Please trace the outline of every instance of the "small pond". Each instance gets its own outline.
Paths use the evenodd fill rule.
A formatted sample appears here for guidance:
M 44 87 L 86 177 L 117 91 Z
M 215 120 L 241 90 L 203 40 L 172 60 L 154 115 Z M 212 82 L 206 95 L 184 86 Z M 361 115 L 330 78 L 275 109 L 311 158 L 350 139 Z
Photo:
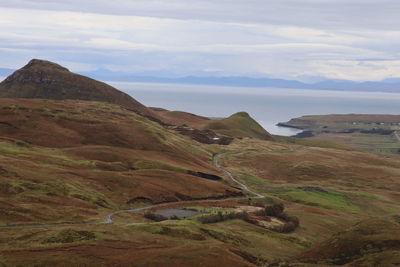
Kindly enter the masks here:
M 155 211 L 155 213 L 170 218 L 175 215 L 177 217 L 181 219 L 182 218 L 186 218 L 194 216 L 202 213 L 202 212 L 190 210 L 180 209 L 166 209 L 164 210 L 159 210 Z

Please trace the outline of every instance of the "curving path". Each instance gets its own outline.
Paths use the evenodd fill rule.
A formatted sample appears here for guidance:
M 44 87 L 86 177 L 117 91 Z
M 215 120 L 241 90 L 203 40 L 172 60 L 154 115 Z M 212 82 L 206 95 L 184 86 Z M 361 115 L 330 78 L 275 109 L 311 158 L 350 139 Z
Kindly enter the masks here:
M 221 167 L 220 160 L 221 156 L 228 154 L 230 152 L 225 152 L 227 153 L 218 154 L 214 156 L 214 161 L 213 159 L 214 166 L 220 169 L 226 174 L 227 174 L 230 179 L 241 187 L 242 190 L 250 193 L 254 195 L 255 196 L 251 198 L 261 199 L 259 198 L 264 198 L 264 196 L 253 191 L 248 188 L 249 187 L 239 181 L 235 178 L 233 177 L 232 173 Z
M 12 229 L 25 228 L 48 227 L 62 226 L 75 225 L 91 225 L 112 224 L 114 221 L 112 216 L 124 213 L 133 213 L 138 212 L 149 209 L 178 203 L 187 204 L 191 203 L 208 202 L 221 202 L 229 200 L 238 199 L 243 199 L 248 197 L 233 197 L 231 198 L 227 198 L 216 200 L 217 199 L 195 200 L 185 201 L 171 202 L 159 204 L 151 205 L 133 209 L 119 210 L 106 215 L 102 222 L 88 222 L 76 223 L 42 224 L 20 225 L 0 226 L 0 229 Z M 244 184 L 239 181 L 233 177 L 232 173 L 222 167 L 220 162 L 220 158 L 225 155 L 232 152 L 226 152 L 224 153 L 218 154 L 213 157 L 213 162 L 214 166 L 221 170 L 235 183 L 239 185 L 242 190 L 254 195 L 254 196 L 250 198 L 260 199 L 265 197 L 251 190 Z
M 399 131 L 394 131 L 394 135 L 398 142 L 399 141 L 400 143 L 400 138 Z

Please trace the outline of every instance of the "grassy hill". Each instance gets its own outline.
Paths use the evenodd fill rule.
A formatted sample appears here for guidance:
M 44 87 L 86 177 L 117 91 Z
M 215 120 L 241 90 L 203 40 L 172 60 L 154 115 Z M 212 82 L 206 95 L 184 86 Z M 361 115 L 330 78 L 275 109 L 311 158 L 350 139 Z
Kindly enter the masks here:
M 184 112 L 173 112 L 155 108 L 149 109 L 125 96 L 122 101 L 107 95 L 111 89 L 71 73 L 63 67 L 47 62 L 34 61 L 1 84 L 0 89 L 6 98 L 0 98 L 0 226 L 18 224 L 19 228 L 6 229 L 0 227 L 0 266 L 131 266 L 210 266 L 397 266 L 400 262 L 400 160 L 395 154 L 375 154 L 356 151 L 349 147 L 319 140 L 302 140 L 285 137 L 273 137 L 245 112 L 240 112 L 225 119 L 212 120 Z M 199 143 L 176 132 L 177 127 L 168 127 L 148 118 L 153 115 L 169 124 L 188 124 L 188 130 L 211 130 L 223 135 L 238 137 L 223 146 Z M 180 208 L 201 213 L 193 217 L 156 222 L 141 213 L 127 213 L 126 209 L 149 206 L 150 212 Z M 238 180 L 265 198 L 256 199 L 245 195 L 227 175 L 228 171 Z M 113 216 L 113 224 L 99 224 L 108 213 L 126 210 Z M 272 215 L 265 212 L 271 205 L 282 208 L 283 213 Z M 289 231 L 282 231 L 290 220 L 298 223 Z M 214 167 L 212 163 L 216 158 L 223 169 Z M 10 98 L 12 94 L 23 93 L 19 98 Z M 215 219 L 205 224 L 206 217 Z M 68 99 L 71 92 L 76 99 Z
M 397 266 L 400 262 L 400 224 L 391 218 L 379 219 L 375 218 L 363 221 L 333 236 L 327 240 L 319 244 L 314 248 L 298 257 L 300 261 L 310 263 L 330 264 L 352 266 Z
M 259 124 L 245 112 L 239 112 L 234 114 L 227 118 L 219 120 L 213 120 L 203 128 L 207 129 L 212 130 L 218 133 L 223 134 L 230 136 L 242 138 L 245 137 L 255 138 L 265 140 L 269 140 L 273 137 Z
M 110 225 L 76 225 L 0 230 L 0 261 L 7 266 L 37 264 L 53 266 L 62 261 L 66 264 L 95 266 L 108 265 L 128 265 L 132 262 L 139 266 L 185 266 L 189 264 L 195 266 L 306 266 L 396 266 L 399 261 L 399 180 L 400 161 L 387 159 L 371 154 L 339 149 L 325 148 L 254 139 L 237 140 L 224 149 L 231 151 L 220 159 L 222 165 L 253 190 L 268 197 L 264 200 L 284 203 L 287 213 L 300 219 L 300 227 L 290 233 L 278 233 L 238 219 L 206 224 L 199 223 L 196 217 L 187 219 L 156 222 L 147 220 L 140 214 L 123 214 L 116 216 L 117 223 Z M 194 169 L 191 160 L 167 158 L 161 153 L 154 151 L 149 154 L 132 150 L 101 150 L 97 155 L 93 149 L 71 148 L 59 149 L 30 146 L 21 142 L 2 150 L 8 161 L 17 159 L 21 162 L 28 160 L 36 165 L 26 174 L 13 165 L 0 165 L 9 172 L 7 179 L 18 181 L 14 174 L 25 175 L 23 179 L 37 173 L 32 179 L 43 179 L 45 170 L 52 172 L 55 168 L 59 172 L 57 188 L 48 187 L 50 180 L 42 180 L 42 188 L 30 192 L 33 182 L 29 181 L 12 188 L 7 198 L 3 198 L 0 203 L 9 203 L 1 212 L 16 221 L 23 220 L 15 216 L 30 216 L 37 221 L 48 213 L 54 216 L 72 218 L 77 221 L 98 216 L 107 208 L 89 208 L 83 205 L 105 204 L 95 200 L 99 198 L 105 200 L 107 206 L 130 198 L 132 191 L 150 193 L 163 187 L 172 191 L 178 186 L 168 187 L 167 180 L 174 184 L 179 180 L 191 185 L 194 181 L 184 180 L 176 167 Z M 217 213 L 248 207 L 257 208 L 261 200 L 247 199 L 219 202 L 173 205 L 167 207 L 184 207 L 191 209 L 197 207 Z M 127 172 L 121 169 L 129 160 L 121 158 L 137 157 L 151 154 L 152 164 L 144 161 L 134 162 L 137 170 L 131 170 L 133 178 L 128 178 Z M 164 165 L 157 165 L 167 177 L 157 178 L 154 173 L 155 157 L 163 158 Z M 188 192 L 199 193 L 205 189 L 195 182 Z M 192 152 L 203 156 L 205 146 L 197 148 L 191 147 Z M 54 195 L 63 203 L 61 211 L 56 210 L 60 207 Z M 108 166 L 103 154 L 108 151 Z M 90 196 L 91 200 L 81 200 L 82 196 Z M 80 179 L 71 175 L 82 172 Z M 191 143 L 181 143 L 180 138 L 176 142 L 185 146 Z M 94 161 L 98 167 L 87 161 Z
M 81 137 L 87 132 L 104 144 L 71 143 L 64 147 L 45 146 L 45 141 L 37 146 L 34 139 L 26 139 L 22 134 L 15 140 L 8 135 L 1 138 L 0 163 L 2 179 L 0 204 L 3 223 L 54 222 L 96 220 L 112 210 L 141 206 L 145 203 L 175 200 L 233 195 L 238 191 L 220 182 L 189 175 L 185 170 L 193 170 L 222 175 L 210 165 L 212 151 L 228 151 L 221 159 L 221 165 L 253 190 L 265 196 L 264 200 L 246 199 L 190 204 L 170 204 L 164 208 L 200 208 L 217 214 L 247 208 L 257 209 L 258 204 L 272 201 L 284 204 L 289 215 L 300 218 L 300 227 L 289 233 L 278 233 L 239 219 L 203 224 L 194 218 L 156 222 L 145 219 L 141 213 L 116 215 L 116 223 L 109 225 L 67 225 L 0 230 L 0 262 L 8 266 L 38 264 L 45 266 L 54 266 L 61 261 L 66 264 L 91 266 L 128 265 L 132 262 L 139 266 L 187 266 L 291 266 L 389 266 L 397 264 L 400 256 L 398 247 L 400 184 L 400 162 L 396 159 L 388 159 L 377 155 L 349 150 L 313 146 L 313 142 L 304 145 L 255 139 L 236 140 L 228 146 L 201 145 L 160 127 L 160 125 L 113 105 L 95 102 L 69 101 L 14 100 L 0 108 L 9 107 L 22 118 L 34 115 L 36 121 L 42 115 L 50 125 L 65 119 L 82 122 L 75 130 Z M 118 140 L 123 140 L 125 124 L 138 124 L 150 133 L 150 139 L 143 144 L 133 143 L 126 149 L 124 141 L 109 145 L 108 140 L 116 136 Z M 111 130 L 104 133 L 107 138 L 101 139 L 98 130 L 91 132 L 86 128 L 80 133 L 80 127 L 90 127 L 98 124 L 101 117 L 107 124 L 118 124 L 118 131 Z M 9 120 L 0 129 L 13 126 L 21 127 Z M 32 126 L 30 137 L 39 130 Z M 50 110 L 42 110 L 44 101 Z M 135 130 L 136 138 L 140 138 L 140 130 Z
M 212 154 L 198 143 L 164 128 L 160 125 L 117 105 L 97 102 L 70 100 L 64 101 L 29 99 L 0 99 L 0 177 L 0 196 L 1 224 L 14 223 L 32 223 L 36 222 L 98 220 L 106 213 L 112 210 L 134 206 L 141 202 L 153 203 L 238 195 L 240 191 L 217 181 L 213 181 L 193 175 L 194 171 L 224 176 L 211 165 Z

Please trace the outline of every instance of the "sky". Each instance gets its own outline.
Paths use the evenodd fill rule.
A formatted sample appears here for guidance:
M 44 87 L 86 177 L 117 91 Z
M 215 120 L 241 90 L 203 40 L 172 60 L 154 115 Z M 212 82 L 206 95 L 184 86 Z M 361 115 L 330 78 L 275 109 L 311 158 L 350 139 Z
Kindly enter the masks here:
M 150 76 L 176 77 L 193 76 L 236 76 L 290 79 L 310 82 L 325 79 L 340 79 L 358 81 L 376 81 L 400 77 L 400 1 L 396 0 L 112 0 L 65 0 L 61 1 L 43 0 L 0 0 L 0 68 L 18 69 L 34 58 L 45 59 L 59 63 L 76 72 L 103 70 Z

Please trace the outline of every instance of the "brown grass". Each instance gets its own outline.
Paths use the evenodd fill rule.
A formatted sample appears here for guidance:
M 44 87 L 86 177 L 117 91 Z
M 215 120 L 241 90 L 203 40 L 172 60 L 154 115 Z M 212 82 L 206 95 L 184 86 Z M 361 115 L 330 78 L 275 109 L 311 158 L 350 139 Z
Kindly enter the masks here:
M 212 155 L 206 148 L 134 113 L 115 105 L 101 103 L 100 108 L 97 102 L 12 99 L 0 99 L 0 115 L 3 119 L 0 125 L 0 174 L 2 178 L 0 185 L 0 197 L 1 223 L 20 223 L 100 220 L 105 213 L 111 210 L 138 205 L 143 201 L 154 203 L 194 199 L 219 198 L 238 195 L 240 191 L 225 184 L 190 175 L 188 171 L 200 172 L 223 176 L 220 171 L 213 167 L 211 159 Z

